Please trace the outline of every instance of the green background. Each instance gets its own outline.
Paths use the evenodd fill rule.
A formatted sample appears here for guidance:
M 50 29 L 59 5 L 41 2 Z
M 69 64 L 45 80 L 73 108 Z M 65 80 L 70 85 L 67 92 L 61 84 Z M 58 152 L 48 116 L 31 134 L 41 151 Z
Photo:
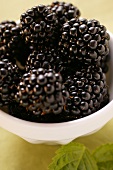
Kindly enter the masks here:
M 25 141 L 19 137 L 1 128 L 0 129 L 0 170 L 47 170 L 47 168 L 51 160 L 54 155 L 56 150 L 61 146 L 59 145 L 55 145 L 35 144 L 31 144 Z M 81 11 L 83 17 L 90 19 L 94 18 L 100 21 L 100 23 L 106 26 L 109 31 L 113 32 L 113 0 L 97 0 L 93 1 L 89 0 L 82 1 L 84 0 L 75 0 L 77 1 L 72 0 L 70 2 L 77 6 Z M 8 19 L 13 20 L 18 20 L 20 16 L 21 13 L 35 5 L 42 4 L 48 4 L 52 2 L 53 1 L 48 0 L 48 3 L 43 0 L 35 1 L 37 0 L 8 0 L 10 1 L 4 0 L 0 0 L 0 21 L 1 21 Z M 113 118 L 111 121 L 104 126 L 101 130 L 94 134 L 88 136 L 75 139 L 76 142 L 80 142 L 86 145 L 89 149 L 93 150 L 94 149 L 101 144 L 107 143 L 109 142 L 113 142 Z M 102 120 L 97 120 L 100 121 Z

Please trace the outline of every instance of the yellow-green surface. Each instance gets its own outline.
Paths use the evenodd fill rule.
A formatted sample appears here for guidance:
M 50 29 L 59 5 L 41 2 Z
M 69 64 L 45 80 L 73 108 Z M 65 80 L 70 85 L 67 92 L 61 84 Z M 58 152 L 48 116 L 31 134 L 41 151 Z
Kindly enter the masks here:
M 29 143 L 9 132 L 4 130 L 1 127 L 0 132 L 0 170 L 47 170 L 47 165 L 51 162 L 51 158 L 54 156 L 55 152 L 60 146 L 56 145 L 57 146 L 39 145 L 40 144 L 34 145 Z M 69 1 L 77 6 L 78 6 L 81 11 L 83 17 L 90 19 L 94 18 L 97 19 L 104 25 L 112 32 L 113 32 L 113 0 L 97 0 L 93 1 L 89 0 L 75 0 Z M 53 1 L 48 0 L 48 2 L 43 0 L 0 0 L 0 21 L 8 19 L 11 19 L 18 20 L 22 12 L 31 7 L 38 4 L 48 4 L 52 2 Z M 84 143 L 84 144 L 92 150 L 93 149 L 101 144 L 111 142 L 113 142 L 113 120 L 112 120 L 106 125 L 105 125 L 103 129 L 92 135 L 85 137 L 80 138 L 75 140 L 75 141 Z

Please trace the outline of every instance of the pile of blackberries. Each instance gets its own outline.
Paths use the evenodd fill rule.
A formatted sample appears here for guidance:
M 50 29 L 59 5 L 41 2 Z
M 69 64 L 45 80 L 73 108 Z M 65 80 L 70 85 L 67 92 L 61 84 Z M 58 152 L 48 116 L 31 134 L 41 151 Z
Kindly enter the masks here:
M 0 23 L 0 105 L 1 109 L 7 108 L 7 113 L 8 113 L 18 118 L 30 121 L 50 123 L 63 122 L 74 120 L 90 115 L 105 106 L 109 101 L 108 86 L 106 80 L 106 73 L 108 72 L 109 50 L 109 40 L 110 38 L 105 26 L 101 25 L 100 22 L 95 19 L 88 20 L 80 17 L 81 13 L 77 7 L 70 3 L 60 2 L 56 1 L 49 5 L 41 5 L 35 6 L 28 10 L 20 16 L 20 20 L 17 24 L 15 21 L 4 21 Z

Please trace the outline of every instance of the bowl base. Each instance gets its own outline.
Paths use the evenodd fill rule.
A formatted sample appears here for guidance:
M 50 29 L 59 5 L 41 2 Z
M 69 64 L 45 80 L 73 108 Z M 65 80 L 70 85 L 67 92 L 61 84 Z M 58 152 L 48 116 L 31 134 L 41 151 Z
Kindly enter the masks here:
M 21 138 L 30 143 L 35 144 L 41 144 L 54 145 L 59 145 L 57 144 L 64 145 L 69 143 L 73 140 L 75 140 L 73 138 L 69 139 L 62 140 L 58 141 L 53 141 L 39 140 L 33 139 L 22 137 Z

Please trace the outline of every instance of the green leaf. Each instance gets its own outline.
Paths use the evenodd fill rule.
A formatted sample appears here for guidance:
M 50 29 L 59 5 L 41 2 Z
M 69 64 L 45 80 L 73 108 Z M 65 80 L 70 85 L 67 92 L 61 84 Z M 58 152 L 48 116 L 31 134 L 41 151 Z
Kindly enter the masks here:
M 102 145 L 96 149 L 93 153 L 93 156 L 97 163 L 99 170 L 113 170 L 113 144 L 104 144 L 106 145 Z
M 63 146 L 58 150 L 57 149 L 56 156 L 51 160 L 53 160 L 51 164 L 50 164 L 48 169 L 51 170 L 98 170 L 95 160 L 94 161 L 93 157 L 85 146 L 81 144 L 73 142 L 72 142 L 68 144 Z

